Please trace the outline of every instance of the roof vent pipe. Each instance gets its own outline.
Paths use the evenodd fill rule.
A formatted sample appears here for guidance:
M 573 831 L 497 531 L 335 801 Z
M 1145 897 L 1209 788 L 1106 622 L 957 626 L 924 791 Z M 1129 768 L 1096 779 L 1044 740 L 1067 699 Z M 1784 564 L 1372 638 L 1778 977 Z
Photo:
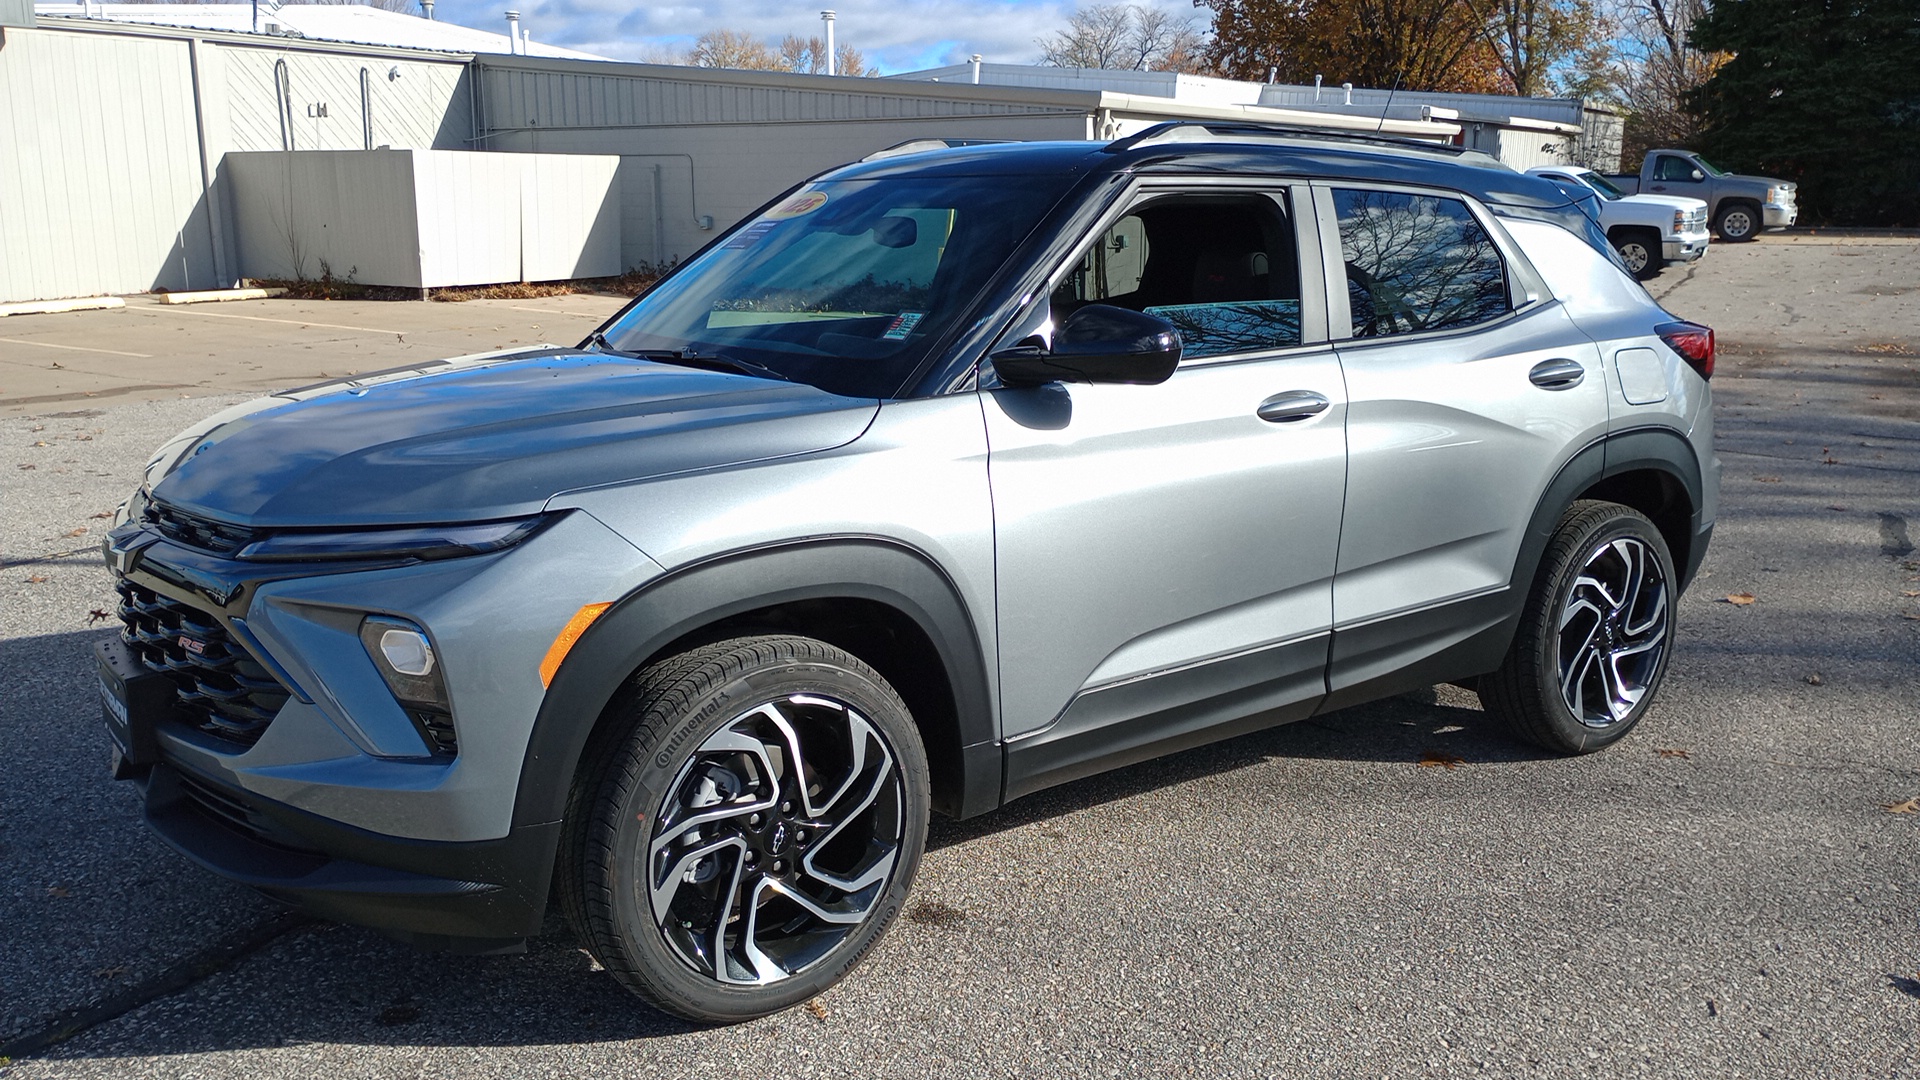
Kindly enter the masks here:
M 1320 102 L 1320 95 L 1323 78 L 1322 74 L 1316 74 L 1314 78 L 1314 100 L 1316 104 Z
M 1270 66 L 1267 84 L 1272 85 L 1277 82 L 1277 66 Z
M 529 27 L 523 26 L 521 30 L 520 43 L 520 55 L 530 55 L 529 47 L 531 42 Z
M 1353 99 L 1352 94 L 1354 85 L 1350 82 L 1343 82 L 1342 86 L 1345 93 L 1345 97 L 1344 104 L 1348 106 L 1353 105 Z
M 434 0 L 420 0 L 420 4 L 424 18 L 430 21 L 434 20 Z
M 519 30 L 519 20 L 520 16 L 518 11 L 509 9 L 505 13 L 508 30 L 507 34 L 509 41 L 509 54 L 517 54 L 519 50 L 520 35 Z
M 980 83 L 983 58 L 982 54 L 972 54 L 969 61 L 971 69 L 971 82 L 976 85 Z
M 819 14 L 825 26 L 825 74 L 829 76 L 836 74 L 835 66 L 836 62 L 836 50 L 834 36 L 836 14 L 835 10 L 824 10 Z

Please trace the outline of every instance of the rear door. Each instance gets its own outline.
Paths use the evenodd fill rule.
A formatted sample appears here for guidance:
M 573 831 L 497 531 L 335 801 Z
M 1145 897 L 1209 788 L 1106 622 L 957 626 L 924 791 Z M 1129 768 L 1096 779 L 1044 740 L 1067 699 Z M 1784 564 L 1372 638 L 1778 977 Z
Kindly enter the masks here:
M 1568 316 L 1486 210 L 1452 192 L 1330 183 L 1315 186 L 1324 246 L 1340 255 L 1329 259 L 1330 318 L 1347 387 L 1348 489 L 1333 592 L 1334 633 L 1327 708 L 1482 670 L 1495 627 L 1520 603 L 1530 580 L 1513 581 L 1520 546 L 1542 494 L 1561 465 L 1607 429 L 1608 398 L 1598 349 Z
M 1308 715 L 1322 696 L 1345 468 L 1344 392 L 1338 360 L 1327 342 L 1317 231 L 1306 186 L 1191 185 L 1146 190 L 1114 210 L 1003 344 L 1049 331 L 1078 306 L 1098 302 L 1160 314 L 1181 329 L 1187 348 L 1177 373 L 1158 386 L 1065 384 L 983 391 L 996 536 L 1002 712 L 1008 747 L 1007 797 L 1056 782 L 1249 727 Z

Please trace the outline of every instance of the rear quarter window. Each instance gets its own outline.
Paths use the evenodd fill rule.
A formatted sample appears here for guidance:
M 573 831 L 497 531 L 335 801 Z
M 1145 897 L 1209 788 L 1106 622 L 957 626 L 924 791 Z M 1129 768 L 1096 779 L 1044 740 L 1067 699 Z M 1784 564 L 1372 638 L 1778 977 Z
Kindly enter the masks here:
M 1333 194 L 1347 281 L 1353 337 L 1372 337 L 1460 328 L 1499 318 L 1511 310 L 1506 269 L 1495 243 L 1462 200 L 1442 196 L 1356 189 L 1334 189 Z

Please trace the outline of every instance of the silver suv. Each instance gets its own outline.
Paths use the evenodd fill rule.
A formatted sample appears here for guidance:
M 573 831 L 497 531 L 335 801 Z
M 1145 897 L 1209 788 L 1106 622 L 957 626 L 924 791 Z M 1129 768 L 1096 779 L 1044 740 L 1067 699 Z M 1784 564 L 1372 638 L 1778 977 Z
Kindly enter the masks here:
M 1622 738 L 1649 710 L 1674 646 L 1674 604 L 1704 555 L 1714 522 L 1718 466 L 1711 450 L 1712 331 L 1669 316 L 1609 256 L 1605 239 L 1554 185 L 1437 148 L 1229 125 L 1170 124 L 1118 142 L 908 148 L 823 174 L 744 220 L 577 346 L 469 357 L 277 395 L 215 416 L 164 446 L 107 542 L 126 628 L 97 650 L 117 774 L 141 783 L 150 826 L 193 860 L 306 910 L 444 949 L 510 950 L 538 931 L 551 898 L 610 974 L 660 1008 L 698 1020 L 742 1020 L 804 1001 L 846 974 L 896 917 L 919 863 L 931 811 L 962 817 L 1097 771 L 1446 680 L 1472 687 L 1517 736 L 1561 753 L 1591 752 Z

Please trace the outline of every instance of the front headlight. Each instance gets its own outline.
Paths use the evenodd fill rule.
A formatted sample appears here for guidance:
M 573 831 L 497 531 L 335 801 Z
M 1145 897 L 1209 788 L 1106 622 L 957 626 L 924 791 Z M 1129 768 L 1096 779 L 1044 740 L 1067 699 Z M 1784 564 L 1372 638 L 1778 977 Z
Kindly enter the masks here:
M 467 556 L 501 550 L 526 540 L 551 519 L 547 515 L 512 520 L 438 526 L 415 526 L 334 531 L 281 530 L 243 547 L 235 557 L 252 561 L 286 561 L 409 558 L 426 560 Z

